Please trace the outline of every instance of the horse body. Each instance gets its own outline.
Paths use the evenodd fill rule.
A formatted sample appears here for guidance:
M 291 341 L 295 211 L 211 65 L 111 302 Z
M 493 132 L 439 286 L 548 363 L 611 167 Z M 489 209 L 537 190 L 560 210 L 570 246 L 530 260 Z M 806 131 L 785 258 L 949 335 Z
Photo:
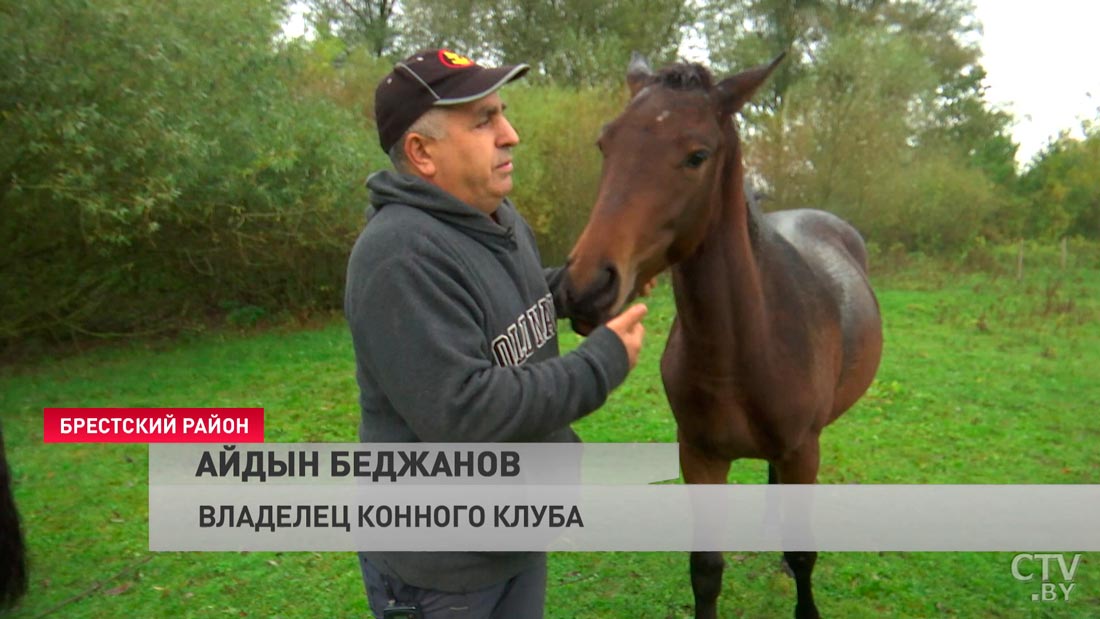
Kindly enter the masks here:
M 809 210 L 784 211 L 762 215 L 746 207 L 743 201 L 729 204 L 730 215 L 718 221 L 731 223 L 731 230 L 716 224 L 695 253 L 671 268 L 678 312 L 661 363 L 663 382 L 684 443 L 719 459 L 760 458 L 776 464 L 819 435 L 822 429 L 854 404 L 873 380 L 882 343 L 877 304 L 866 279 L 862 243 L 853 228 L 829 213 Z M 810 483 L 814 480 L 791 481 L 787 483 Z
M 823 429 L 853 405 L 872 382 L 882 352 L 881 322 L 877 303 L 867 279 L 866 252 L 858 232 L 837 217 L 821 211 L 797 210 L 763 214 L 745 200 L 741 143 L 731 119 L 776 66 L 780 59 L 713 84 L 709 72 L 697 65 L 678 65 L 655 75 L 635 59 L 627 76 L 634 97 L 624 112 L 605 127 L 598 144 L 605 155 L 599 193 L 588 224 L 570 254 L 565 297 L 576 331 L 583 333 L 619 312 L 654 275 L 671 267 L 677 314 L 661 362 L 662 379 L 676 422 L 684 481 L 695 484 L 725 483 L 732 460 L 755 457 L 769 461 L 769 483 L 816 483 L 819 461 L 819 438 Z M 723 562 L 719 552 L 692 552 L 691 573 L 697 619 L 716 618 Z M 797 582 L 796 618 L 817 619 L 811 581 L 815 552 L 784 552 L 784 557 Z

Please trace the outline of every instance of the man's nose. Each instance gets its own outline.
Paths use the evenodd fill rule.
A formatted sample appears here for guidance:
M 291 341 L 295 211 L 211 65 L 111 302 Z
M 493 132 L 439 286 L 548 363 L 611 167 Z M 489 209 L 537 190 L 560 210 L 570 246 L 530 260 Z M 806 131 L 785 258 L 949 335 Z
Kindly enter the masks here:
M 520 142 L 518 134 L 507 119 L 502 119 L 503 121 L 501 131 L 498 137 L 498 146 L 503 147 L 509 147 L 514 146 Z

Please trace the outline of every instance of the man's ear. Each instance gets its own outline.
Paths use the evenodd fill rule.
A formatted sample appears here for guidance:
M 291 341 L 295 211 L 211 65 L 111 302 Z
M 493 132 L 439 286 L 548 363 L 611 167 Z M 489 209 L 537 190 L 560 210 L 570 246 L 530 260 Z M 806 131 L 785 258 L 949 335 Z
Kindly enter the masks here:
M 785 57 L 785 53 L 781 53 L 771 63 L 753 68 L 722 80 L 717 86 L 719 104 L 723 114 L 728 115 L 738 112 L 746 103 Z
M 437 171 L 432 148 L 434 140 L 418 133 L 412 132 L 405 135 L 403 146 L 406 160 L 410 168 L 420 176 L 426 178 L 433 178 Z

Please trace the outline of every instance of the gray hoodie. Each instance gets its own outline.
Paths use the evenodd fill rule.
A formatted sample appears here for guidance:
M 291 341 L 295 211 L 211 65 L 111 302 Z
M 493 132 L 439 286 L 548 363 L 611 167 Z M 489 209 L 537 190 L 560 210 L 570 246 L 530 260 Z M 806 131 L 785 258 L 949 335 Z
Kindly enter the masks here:
M 597 409 L 628 374 L 628 360 L 621 339 L 605 326 L 597 328 L 573 352 L 560 357 L 555 327 L 562 308 L 551 288 L 560 280 L 561 270 L 543 270 L 532 231 L 508 200 L 503 200 L 494 220 L 433 185 L 410 175 L 384 170 L 367 179 L 374 213 L 355 245 L 349 259 L 344 308 L 353 338 L 361 405 L 360 440 L 367 442 L 565 442 L 578 440 L 568 424 Z M 384 572 L 414 586 L 450 591 L 470 591 L 502 582 L 538 562 L 539 553 L 367 553 L 367 557 Z

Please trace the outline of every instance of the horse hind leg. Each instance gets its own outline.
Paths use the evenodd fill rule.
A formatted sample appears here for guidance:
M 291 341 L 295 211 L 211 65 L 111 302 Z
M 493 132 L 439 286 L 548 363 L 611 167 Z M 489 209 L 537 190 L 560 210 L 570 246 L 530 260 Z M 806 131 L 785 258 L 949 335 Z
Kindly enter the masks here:
M 815 603 L 812 590 L 812 574 L 817 558 L 817 551 L 786 551 L 783 559 L 795 579 L 797 599 L 794 615 L 796 619 L 821 619 Z M 774 468 L 780 484 L 812 484 L 816 482 L 820 459 L 818 436 L 813 436 L 802 446 L 776 463 Z

